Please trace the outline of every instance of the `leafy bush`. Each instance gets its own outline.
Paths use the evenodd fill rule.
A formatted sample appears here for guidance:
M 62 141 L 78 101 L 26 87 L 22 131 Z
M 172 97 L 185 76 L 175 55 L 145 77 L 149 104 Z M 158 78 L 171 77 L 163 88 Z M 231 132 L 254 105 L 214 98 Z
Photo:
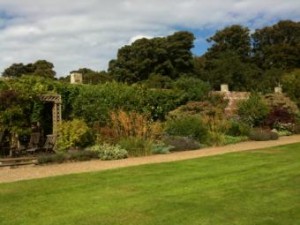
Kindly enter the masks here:
M 300 134 L 300 123 L 296 123 L 293 127 L 292 132 L 295 134 Z
M 292 132 L 291 132 L 287 130 L 281 130 L 276 132 L 279 134 L 277 135 L 282 136 L 288 136 L 292 135 Z
M 116 145 L 112 145 L 105 143 L 101 145 L 95 145 L 91 147 L 87 148 L 87 150 L 97 153 L 98 157 L 102 160 L 112 160 L 123 159 L 128 157 L 128 152 L 124 149 L 120 147 L 122 146 Z
M 249 125 L 241 121 L 239 121 L 232 119 L 229 123 L 229 127 L 226 133 L 227 135 L 232 136 L 248 136 L 251 128 L 250 127 Z
M 246 141 L 249 139 L 247 136 L 235 136 L 225 135 L 224 138 L 224 145 L 233 144 L 241 142 Z
M 148 113 L 152 119 L 156 120 L 160 119 L 164 119 L 166 114 L 182 103 L 182 100 L 179 93 L 174 90 L 148 89 L 139 85 L 129 85 L 121 83 L 111 82 L 109 83 L 94 85 L 88 85 L 80 86 L 78 95 L 73 100 L 71 107 L 73 110 L 73 116 L 84 119 L 89 125 L 91 125 L 96 122 L 103 126 L 109 122 L 110 118 L 110 112 L 121 109 L 125 111 L 134 111 L 138 113 Z
M 83 150 L 79 151 L 71 152 L 67 154 L 66 153 L 66 157 L 68 160 L 75 161 L 87 161 L 93 159 L 97 159 L 98 157 L 98 153 L 93 151 Z
M 164 144 L 166 143 L 161 142 L 153 144 L 152 149 L 152 153 L 155 154 L 166 154 L 170 152 L 170 150 L 174 148 L 173 146 L 168 145 Z
M 172 149 L 169 150 L 173 151 L 176 151 L 191 150 L 199 149 L 204 146 L 202 145 L 197 141 L 194 139 L 190 137 L 176 136 L 168 136 L 170 135 L 166 136 L 161 140 L 168 146 L 172 146 Z
M 210 88 L 209 84 L 199 79 L 189 76 L 182 76 L 176 80 L 173 85 L 175 90 L 181 91 L 182 93 L 182 98 L 186 100 L 187 101 L 195 101 L 202 100 L 206 97 L 207 97 L 210 90 Z
M 175 136 L 191 137 L 192 138 L 203 143 L 204 143 L 207 137 L 208 131 L 207 127 L 205 126 L 200 118 L 195 116 L 186 116 L 188 117 L 184 117 L 175 119 L 171 119 L 166 122 L 166 127 L 165 132 L 170 135 Z
M 238 104 L 238 116 L 239 114 L 241 120 L 245 123 L 252 127 L 255 127 L 261 125 L 265 119 L 268 114 L 270 109 L 269 108 L 267 104 L 259 94 L 253 93 L 252 93 L 249 98 L 249 99 L 244 101 L 240 101 Z
M 153 142 L 151 140 L 147 140 L 139 137 L 128 137 L 121 139 L 119 143 L 121 147 L 127 150 L 130 157 L 131 156 L 144 156 L 151 155 L 152 153 Z
M 63 121 L 59 127 L 58 132 L 58 136 L 56 144 L 56 150 L 60 152 L 64 152 L 71 148 L 72 147 L 74 147 L 84 140 L 89 131 L 89 129 L 85 122 L 82 120 L 75 119 L 71 121 Z
M 47 154 L 38 156 L 38 164 L 61 163 L 68 161 L 85 161 L 98 158 L 98 154 L 92 151 L 88 151 L 84 150 L 85 151 L 78 151 L 66 153 Z
M 299 93 L 300 87 L 300 69 L 296 69 L 292 71 L 287 73 L 283 76 L 281 81 L 283 85 L 284 93 L 288 93 L 287 94 L 295 103 L 297 103 L 298 107 L 300 107 L 300 91 Z
M 61 153 L 57 153 L 59 154 L 54 154 L 42 155 L 38 156 L 38 160 L 37 158 L 38 164 L 42 164 L 57 163 L 62 163 L 67 160 L 66 159 L 65 155 Z
M 271 94 L 265 95 L 265 98 L 266 102 L 270 108 L 270 111 L 265 120 L 265 124 L 270 127 L 275 129 L 277 124 L 291 124 L 295 123 L 297 115 L 299 112 L 297 105 L 287 97 L 285 95 L 278 93 L 275 93 Z
M 220 146 L 225 144 L 225 134 L 221 132 L 215 131 L 209 131 L 208 133 L 208 137 L 206 143 L 207 144 L 210 146 Z
M 251 130 L 249 136 L 250 140 L 261 141 L 273 140 L 277 140 L 279 137 L 278 133 L 269 130 L 265 130 L 260 128 L 256 128 L 256 129 Z

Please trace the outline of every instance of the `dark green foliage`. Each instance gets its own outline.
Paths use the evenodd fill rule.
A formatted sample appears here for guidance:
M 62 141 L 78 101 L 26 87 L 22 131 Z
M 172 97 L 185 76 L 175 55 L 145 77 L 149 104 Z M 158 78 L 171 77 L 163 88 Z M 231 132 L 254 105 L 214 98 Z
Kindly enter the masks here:
M 286 93 L 288 97 L 290 97 L 298 106 L 299 109 L 300 107 L 300 69 L 296 69 L 294 70 L 286 73 L 282 76 L 281 81 L 284 93 Z
M 261 141 L 273 140 L 277 140 L 279 137 L 278 133 L 269 130 L 265 130 L 260 128 L 254 128 L 256 129 L 252 129 L 249 134 L 249 138 L 250 140 Z
M 22 63 L 15 63 L 13 64 L 9 67 L 4 70 L 2 74 L 3 77 L 19 77 L 23 75 L 23 74 L 27 74 L 29 72 L 31 73 L 32 71 L 26 66 Z
M 61 163 L 69 161 L 87 161 L 93 159 L 98 159 L 99 157 L 97 152 L 86 150 L 81 150 L 77 151 L 64 153 L 48 154 L 46 154 L 38 156 L 38 164 Z
M 0 90 L 0 127 L 4 128 L 11 132 L 20 133 L 24 129 L 30 127 L 31 122 L 30 118 L 32 111 L 34 100 L 21 90 Z
M 243 27 L 239 25 L 232 25 L 216 32 L 213 36 L 208 39 L 208 42 L 212 42 L 212 45 L 208 50 L 206 54 L 208 59 L 215 58 L 215 57 L 223 52 L 230 51 L 236 53 L 241 60 L 245 61 L 249 58 L 251 49 L 250 42 L 250 34 L 249 36 L 250 31 L 247 27 Z
M 172 136 L 168 135 L 164 137 L 162 141 L 167 145 L 170 146 L 172 146 L 172 150 L 171 148 L 170 151 L 177 151 L 192 150 L 199 149 L 203 146 L 198 141 L 190 137 L 178 136 Z
M 223 144 L 226 145 L 231 144 L 235 144 L 241 142 L 246 141 L 248 140 L 248 136 L 236 136 L 224 135 L 224 140 Z
M 167 121 L 166 126 L 165 132 L 170 135 L 175 136 L 191 137 L 192 138 L 200 142 L 200 143 L 204 143 L 207 137 L 208 132 L 208 128 L 205 126 L 200 118 L 196 116 L 188 116 L 180 118 L 172 119 L 171 119 Z
M 62 163 L 67 160 L 66 159 L 66 158 L 64 154 L 50 154 L 48 155 L 40 155 L 38 158 L 38 164 L 42 164 L 57 163 Z
M 172 83 L 173 81 L 170 77 L 166 76 L 163 76 L 159 74 L 151 74 L 148 79 L 142 82 L 142 84 L 146 86 L 147 88 L 164 89 L 170 89 L 172 87 Z
M 243 62 L 242 58 L 237 53 L 233 51 L 227 50 L 219 53 L 215 56 L 211 58 L 207 59 L 205 66 L 205 70 L 200 77 L 202 80 L 207 81 L 212 85 L 215 90 L 219 89 L 220 85 L 225 83 L 229 85 L 231 90 L 236 91 L 243 91 L 256 90 L 262 87 L 257 85 L 257 79 L 259 79 L 261 75 L 260 69 L 254 64 L 247 62 Z
M 86 86 L 81 87 L 78 94 L 72 104 L 73 112 L 73 116 L 82 118 L 90 124 L 97 122 L 101 124 L 107 123 L 109 119 L 109 113 L 115 110 L 122 109 L 126 111 L 134 111 L 142 113 L 149 113 L 154 120 L 163 119 L 167 113 L 177 107 L 181 102 L 180 94 L 172 90 L 163 90 L 159 89 L 155 90 L 150 90 L 140 86 L 131 86 L 120 83 L 113 82 L 100 85 Z
M 173 83 L 173 88 L 176 90 L 181 92 L 181 98 L 185 101 L 198 101 L 206 99 L 210 90 L 210 87 L 208 83 L 206 83 L 199 79 L 189 76 L 183 76 L 179 78 Z
M 136 41 L 129 46 L 129 45 L 123 47 L 118 51 L 117 60 L 112 60 L 109 64 L 109 71 L 116 80 L 131 83 L 149 79 L 151 74 L 158 74 L 163 76 L 167 76 L 173 79 L 179 77 L 180 74 L 193 72 L 193 60 L 191 50 L 193 46 L 194 37 L 192 33 L 186 32 L 177 32 L 167 37 L 148 39 L 144 38 Z
M 241 121 L 242 121 L 250 126 L 256 127 L 262 124 L 269 113 L 270 109 L 267 104 L 259 94 L 253 93 L 252 93 L 249 98 L 250 99 L 239 102 L 238 107 L 238 114 L 240 117 Z
M 22 63 L 17 64 L 13 64 L 9 67 L 3 71 L 2 76 L 7 77 L 20 77 L 23 75 L 31 75 L 38 76 L 46 78 L 51 78 L 52 80 L 55 76 L 56 72 L 53 70 L 54 66 L 52 63 L 45 60 L 39 60 L 34 63 L 32 65 L 32 63 L 25 65 Z
M 226 133 L 227 134 L 231 136 L 248 136 L 251 128 L 249 125 L 239 120 L 232 119 L 231 121 L 230 119 L 230 124 L 228 129 Z
M 271 26 L 258 29 L 251 35 L 248 28 L 236 24 L 218 31 L 211 37 L 207 40 L 213 44 L 204 55 L 194 60 L 195 67 L 195 74 L 201 79 L 209 82 L 214 89 L 218 89 L 220 84 L 225 83 L 230 84 L 231 90 L 238 91 L 250 91 L 257 90 L 265 93 L 273 90 L 274 86 L 281 81 L 283 73 L 289 72 L 293 69 L 300 67 L 300 23 L 291 21 L 281 21 Z
M 99 157 L 97 152 L 86 150 L 80 150 L 78 151 L 70 152 L 66 154 L 66 159 L 69 161 L 87 161 L 93 159 L 98 159 Z
M 300 22 L 295 22 L 287 20 L 285 21 L 280 21 L 276 24 L 271 26 L 256 30 L 252 36 L 253 44 L 254 59 L 257 65 L 262 68 L 266 69 L 275 68 L 287 69 L 296 68 L 300 68 L 299 52 L 300 54 Z
M 35 62 L 32 67 L 33 67 L 33 71 L 31 75 L 45 77 L 45 78 L 49 78 L 53 79 L 57 73 L 53 70 L 54 66 L 52 63 L 45 60 L 39 60 Z
M 232 25 L 216 32 L 213 36 L 207 40 L 213 44 L 204 55 L 205 60 L 202 60 L 204 71 L 199 72 L 201 79 L 209 82 L 214 89 L 218 89 L 221 84 L 226 83 L 230 85 L 231 89 L 237 91 L 251 89 L 256 85 L 252 84 L 259 72 L 255 65 L 250 64 L 250 57 L 251 51 L 249 29 L 238 25 Z
M 300 122 L 298 122 L 293 126 L 292 131 L 292 133 L 296 134 L 300 134 Z

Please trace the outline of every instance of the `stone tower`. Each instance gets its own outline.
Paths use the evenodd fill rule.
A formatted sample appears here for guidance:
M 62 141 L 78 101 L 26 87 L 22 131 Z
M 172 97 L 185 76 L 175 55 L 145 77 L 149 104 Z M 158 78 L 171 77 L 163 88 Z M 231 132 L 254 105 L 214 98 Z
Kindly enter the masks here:
M 82 84 L 83 80 L 82 75 L 81 73 L 74 72 L 70 74 L 70 80 L 71 84 Z

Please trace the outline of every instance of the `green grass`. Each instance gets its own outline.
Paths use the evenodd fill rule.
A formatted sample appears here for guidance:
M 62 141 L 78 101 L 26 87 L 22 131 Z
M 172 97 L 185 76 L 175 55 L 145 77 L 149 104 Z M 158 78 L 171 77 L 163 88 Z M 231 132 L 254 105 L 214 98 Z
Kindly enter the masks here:
M 141 166 L 100 172 L 79 174 L 4 184 L 0 184 L 0 225 L 12 224 L 63 225 L 84 225 L 106 225 L 122 224 L 131 225 L 158 224 L 167 225 L 197 225 L 295 225 L 300 224 L 300 144 L 294 144 L 274 148 L 222 155 L 178 162 Z

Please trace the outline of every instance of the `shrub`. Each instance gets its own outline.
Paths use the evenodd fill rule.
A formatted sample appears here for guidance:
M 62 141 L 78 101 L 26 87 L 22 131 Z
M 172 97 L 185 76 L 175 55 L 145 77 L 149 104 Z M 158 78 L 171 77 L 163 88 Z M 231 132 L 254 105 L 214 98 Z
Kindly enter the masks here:
M 175 119 L 171 119 L 166 122 L 166 130 L 165 128 L 166 133 L 173 136 L 177 136 L 190 137 L 196 140 L 204 143 L 207 137 L 208 130 L 206 126 L 205 126 L 200 118 L 195 116 L 188 116 L 184 117 Z
M 232 136 L 248 136 L 251 128 L 250 127 L 249 125 L 241 121 L 238 121 L 233 119 L 229 121 L 229 127 L 226 133 L 227 135 Z
M 87 148 L 87 150 L 94 152 L 96 152 L 98 156 L 101 160 L 112 160 L 123 159 L 128 157 L 128 152 L 124 149 L 122 148 L 118 145 L 112 145 L 105 143 L 101 145 L 95 145 L 91 147 Z
M 249 138 L 246 136 L 235 136 L 225 135 L 224 138 L 224 143 L 225 145 L 238 143 L 240 142 L 247 141 Z
M 215 131 L 209 131 L 208 134 L 208 136 L 206 144 L 210 145 L 211 146 L 220 146 L 225 144 L 225 134 L 221 132 Z
M 249 138 L 252 140 L 259 141 L 276 140 L 279 138 L 279 135 L 275 132 L 269 130 L 265 130 L 260 128 L 257 128 L 250 131 Z
M 152 149 L 153 143 L 151 140 L 147 140 L 139 137 L 127 137 L 122 139 L 121 139 L 119 143 L 121 147 L 127 150 L 130 157 L 131 156 L 144 156 L 151 155 L 152 153 Z
M 210 88 L 209 84 L 199 79 L 189 76 L 182 76 L 176 80 L 173 85 L 175 90 L 181 91 L 182 93 L 182 98 L 186 100 L 187 101 L 193 101 L 202 100 L 206 97 L 207 97 L 210 90 Z
M 86 150 L 83 150 L 79 151 L 71 152 L 66 155 L 68 159 L 68 160 L 75 161 L 87 161 L 93 159 L 97 159 L 98 157 L 98 156 L 97 152 Z
M 152 153 L 155 154 L 166 154 L 170 152 L 170 150 L 174 148 L 173 146 L 168 145 L 164 144 L 166 143 L 161 142 L 153 144 L 152 149 Z
M 98 154 L 92 151 L 88 151 L 84 150 L 86 151 L 77 151 L 68 153 L 64 153 L 48 154 L 38 156 L 38 164 L 61 163 L 68 161 L 85 161 L 98 158 Z
M 288 136 L 292 135 L 292 132 L 291 132 L 287 130 L 281 130 L 277 132 L 279 136 Z
M 293 127 L 292 132 L 295 134 L 300 134 L 300 123 L 296 123 Z
M 300 106 L 300 91 L 299 93 L 300 85 L 300 68 L 296 69 L 287 73 L 283 76 L 281 81 L 283 85 L 284 93 L 288 93 L 287 94 L 291 99 L 296 102 L 299 108 Z
M 64 152 L 71 148 L 72 147 L 74 147 L 84 140 L 89 131 L 89 129 L 85 122 L 82 120 L 75 119 L 71 121 L 63 121 L 59 127 L 58 132 L 58 137 L 56 143 L 56 150 L 60 152 Z
M 266 102 L 270 108 L 271 109 L 265 120 L 265 124 L 268 126 L 275 129 L 277 124 L 291 124 L 295 123 L 297 115 L 299 111 L 296 104 L 287 97 L 285 95 L 278 93 L 275 93 L 271 94 L 265 95 L 265 98 Z
M 111 113 L 111 124 L 112 130 L 114 133 L 115 139 L 119 139 L 130 137 L 135 137 L 143 139 L 153 139 L 160 135 L 161 129 L 160 124 L 157 122 L 152 122 L 149 116 L 137 113 L 138 112 L 126 112 L 121 110 L 121 111 Z
M 38 164 L 42 164 L 57 163 L 62 163 L 67 160 L 66 159 L 65 155 L 61 153 L 57 153 L 59 154 L 54 154 L 42 155 L 38 156 L 38 160 L 37 158 Z
M 161 140 L 168 146 L 172 146 L 172 149 L 169 150 L 174 151 L 192 150 L 199 149 L 202 147 L 203 147 L 199 142 L 190 137 L 176 136 L 166 136 Z
M 265 119 L 268 114 L 270 109 L 269 108 L 267 104 L 259 94 L 253 93 L 252 93 L 249 98 L 249 99 L 244 101 L 240 101 L 238 104 L 238 109 L 237 111 L 239 116 L 242 121 L 252 127 L 255 127 L 261 125 Z

